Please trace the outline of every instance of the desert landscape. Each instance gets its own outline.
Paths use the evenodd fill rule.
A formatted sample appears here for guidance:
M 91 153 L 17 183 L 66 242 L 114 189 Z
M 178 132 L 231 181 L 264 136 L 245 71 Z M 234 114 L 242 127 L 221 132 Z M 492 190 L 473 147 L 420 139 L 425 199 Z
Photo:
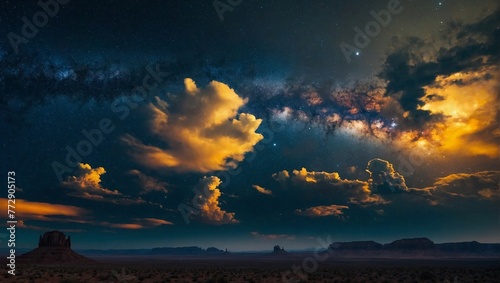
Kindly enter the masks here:
M 83 250 L 84 256 L 72 251 L 70 239 L 63 232 L 51 231 L 40 237 L 38 248 L 19 257 L 15 277 L 5 273 L 1 282 L 60 282 L 64 283 L 77 282 L 199 282 L 210 283 L 241 282 L 365 282 L 500 282 L 500 261 L 498 244 L 481 244 L 476 242 L 437 244 L 426 238 L 402 239 L 384 245 L 371 241 L 333 243 L 325 250 L 314 252 L 289 252 L 277 245 L 267 253 L 232 253 L 212 247 L 205 249 L 197 247 L 172 247 L 154 248 L 145 255 L 143 250 L 121 250 Z
M 0 0 L 0 142 L 0 210 L 5 228 L 0 233 L 0 263 L 5 267 L 0 282 L 52 283 L 135 282 L 257 283 L 346 282 L 419 283 L 500 282 L 500 0 L 203 0 Z
M 500 282 L 499 260 L 466 260 L 435 261 L 415 260 L 343 261 L 331 260 L 321 263 L 316 271 L 311 273 L 306 273 L 302 276 L 293 274 L 292 266 L 300 264 L 301 260 L 297 258 L 284 260 L 270 261 L 264 261 L 258 257 L 247 258 L 243 256 L 223 259 L 207 259 L 193 258 L 180 261 L 174 258 L 167 259 L 144 258 L 136 259 L 123 257 L 117 258 L 102 258 L 102 264 L 84 265 L 40 265 L 34 264 L 20 265 L 18 273 L 15 277 L 4 275 L 3 282 L 113 282 L 224 282 L 332 282 L 485 282 Z M 286 277 L 288 271 L 292 273 Z

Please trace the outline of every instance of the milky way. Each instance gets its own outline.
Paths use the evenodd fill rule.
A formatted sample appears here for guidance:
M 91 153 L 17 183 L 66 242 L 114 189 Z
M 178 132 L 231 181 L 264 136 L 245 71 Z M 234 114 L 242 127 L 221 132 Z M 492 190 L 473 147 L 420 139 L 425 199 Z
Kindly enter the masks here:
M 498 129 L 500 14 L 497 1 L 378 1 L 348 3 L 341 1 L 302 2 L 244 1 L 222 13 L 210 2 L 188 1 L 108 1 L 67 2 L 48 12 L 37 3 L 3 1 L 1 5 L 0 80 L 0 104 L 2 172 L 15 170 L 19 179 L 20 218 L 25 244 L 42 230 L 57 229 L 83 235 L 82 247 L 98 248 L 120 234 L 108 247 L 128 247 L 139 234 L 150 239 L 147 246 L 210 245 L 237 250 L 266 248 L 278 239 L 292 248 L 310 247 L 318 235 L 330 235 L 338 240 L 390 240 L 400 237 L 426 236 L 438 241 L 480 240 L 498 242 L 498 176 L 500 133 Z M 26 20 L 36 24 L 35 14 L 41 11 L 48 14 L 47 24 L 38 24 L 36 35 L 26 36 Z M 12 42 L 13 35 L 26 37 L 26 41 Z M 351 55 L 345 53 L 348 45 L 355 49 Z M 369 40 L 358 32 L 370 34 Z

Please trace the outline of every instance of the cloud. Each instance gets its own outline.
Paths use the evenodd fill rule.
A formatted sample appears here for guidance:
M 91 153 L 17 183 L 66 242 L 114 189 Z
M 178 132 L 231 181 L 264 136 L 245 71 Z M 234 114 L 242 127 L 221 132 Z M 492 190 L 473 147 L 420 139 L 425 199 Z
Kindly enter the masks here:
M 117 190 L 109 190 L 101 185 L 101 176 L 107 172 L 103 167 L 93 168 L 88 164 L 80 163 L 75 173 L 75 176 L 69 176 L 66 180 L 61 182 L 61 186 L 72 191 L 69 195 L 80 198 L 96 201 L 107 202 L 122 205 L 143 204 L 147 203 L 141 197 L 135 198 L 124 195 Z
M 100 222 L 99 225 L 104 226 L 123 229 L 129 229 L 134 230 L 141 229 L 145 229 L 157 227 L 163 225 L 173 225 L 173 223 L 162 219 L 150 218 L 134 218 L 132 223 L 118 223 Z
M 429 130 L 429 139 L 439 145 L 439 150 L 467 155 L 483 155 L 495 158 L 499 155 L 500 132 L 498 128 L 498 121 L 500 97 L 500 84 L 500 68 L 495 66 L 482 68 L 476 71 L 458 72 L 448 76 L 439 76 L 433 85 L 425 87 L 425 104 L 420 108 L 435 113 L 441 113 L 444 118 Z
M 400 120 L 401 125 L 409 129 L 421 130 L 436 122 L 443 120 L 443 113 L 435 112 L 425 108 L 426 87 L 432 86 L 441 77 L 448 77 L 454 74 L 472 72 L 497 65 L 499 57 L 497 49 L 500 41 L 497 29 L 500 17 L 500 9 L 476 23 L 467 25 L 459 23 L 452 24 L 443 34 L 446 39 L 440 46 L 440 50 L 432 50 L 428 47 L 436 45 L 422 39 L 413 37 L 409 38 L 395 50 L 387 56 L 379 77 L 387 81 L 386 95 L 392 97 L 398 101 L 404 113 Z
M 280 182 L 284 182 L 290 178 L 289 172 L 287 170 L 283 170 L 277 173 L 272 174 L 273 179 Z
M 335 216 L 340 217 L 343 213 L 343 209 L 348 209 L 349 207 L 348 206 L 338 205 L 329 205 L 327 206 L 317 206 L 308 208 L 304 210 L 298 209 L 296 210 L 296 214 L 298 215 L 312 217 L 320 217 L 331 216 Z
M 386 202 L 380 195 L 373 193 L 370 189 L 370 183 L 359 180 L 355 180 L 341 179 L 340 175 L 336 172 L 323 172 L 307 171 L 306 167 L 300 170 L 293 170 L 292 175 L 285 170 L 278 173 L 273 174 L 274 179 L 279 181 L 283 184 L 287 184 L 291 185 L 293 190 L 298 190 L 303 194 L 308 194 L 310 197 L 314 195 L 320 199 L 346 203 L 352 203 L 368 205 L 369 204 L 380 204 Z
M 465 173 L 459 173 L 453 174 L 437 179 L 433 185 L 425 190 L 430 190 L 434 195 L 449 199 L 449 196 L 461 198 L 472 198 L 496 201 L 500 200 L 500 171 L 483 171 L 481 172 L 473 173 L 469 174 Z
M 99 167 L 94 169 L 88 164 L 83 163 L 79 163 L 78 167 L 76 171 L 76 176 L 69 176 L 65 182 L 64 180 L 61 184 L 65 187 L 74 190 L 76 195 L 81 197 L 90 198 L 100 198 L 111 195 L 116 196 L 123 195 L 116 190 L 112 191 L 101 186 L 101 175 L 105 174 L 106 170 L 102 167 Z
M 167 183 L 165 182 L 161 182 L 155 178 L 150 176 L 148 176 L 138 170 L 131 170 L 126 173 L 129 175 L 137 177 L 137 181 L 141 187 L 142 191 L 141 190 L 140 194 L 144 194 L 156 191 L 159 192 L 168 193 L 168 190 L 166 189 Z
M 388 55 L 377 78 L 365 83 L 357 83 L 341 87 L 324 84 L 319 85 L 298 80 L 287 83 L 279 96 L 269 98 L 265 105 L 274 105 L 268 110 L 270 124 L 274 123 L 282 129 L 293 130 L 304 130 L 313 125 L 323 129 L 327 134 L 336 131 L 353 135 L 359 138 L 369 138 L 374 142 L 386 144 L 407 150 L 446 151 L 446 154 L 486 155 L 493 158 L 499 155 L 500 132 L 497 125 L 500 84 L 497 47 L 500 43 L 497 27 L 500 19 L 499 10 L 473 24 L 452 23 L 441 36 L 443 40 L 430 40 L 414 37 L 398 40 L 395 46 Z M 309 102 L 297 105 L 296 100 Z
M 88 213 L 88 211 L 82 208 L 74 206 L 41 202 L 36 202 L 28 201 L 20 199 L 16 199 L 16 203 L 15 207 L 16 217 L 23 219 L 30 219 L 41 220 L 56 216 L 57 217 L 66 217 L 76 219 Z M 5 213 L 4 215 L 7 215 L 7 199 L 1 197 L 0 202 L 5 205 L 1 207 Z
M 27 224 L 27 221 L 59 222 L 62 223 L 78 223 L 82 224 L 91 222 L 83 219 L 89 214 L 89 211 L 83 208 L 68 205 L 39 202 L 34 202 L 21 199 L 16 199 L 15 209 L 16 215 L 16 219 L 18 219 L 18 226 L 26 229 L 35 230 L 48 230 L 49 228 L 40 226 Z M 7 207 L 8 199 L 0 198 L 0 203 L 2 203 L 2 207 L 0 211 L 3 215 L 7 215 Z
M 224 224 L 238 223 L 239 221 L 234 218 L 235 213 L 226 212 L 220 208 L 219 203 L 219 197 L 221 196 L 221 192 L 218 187 L 221 183 L 221 180 L 217 177 L 211 176 L 209 177 L 205 177 L 201 179 L 199 185 L 201 190 L 196 192 L 197 194 L 196 199 L 197 207 L 200 211 L 200 216 L 203 221 L 209 224 L 221 225 Z
M 268 195 L 272 195 L 272 191 L 269 190 L 257 185 L 253 185 L 252 187 L 260 193 Z
M 304 168 L 303 168 L 299 171 L 300 170 L 295 170 L 293 171 L 294 177 L 293 179 L 305 182 L 316 183 L 322 181 L 329 181 L 333 182 L 341 180 L 339 174 L 335 172 L 331 173 L 323 172 L 309 172 Z
M 385 160 L 380 159 L 376 158 L 369 161 L 366 171 L 371 175 L 368 181 L 371 185 L 372 191 L 380 193 L 387 193 L 399 191 L 409 191 L 405 181 L 404 176 L 397 172 L 395 170 L 392 164 Z
M 202 89 L 198 88 L 193 80 L 188 78 L 184 80 L 185 88 L 184 92 L 175 96 L 170 96 L 168 103 L 158 98 L 155 104 L 150 103 L 147 110 L 150 115 L 149 130 L 167 145 L 161 147 L 145 144 L 131 135 L 126 135 L 121 138 L 130 148 L 130 153 L 136 161 L 147 167 L 156 169 L 167 168 L 182 171 L 207 172 L 236 167 L 238 162 L 243 161 L 245 153 L 253 151 L 253 146 L 263 139 L 262 135 L 255 132 L 262 121 L 251 114 L 242 113 L 238 115 L 238 109 L 247 102 L 238 96 L 233 89 L 222 83 L 213 81 L 206 87 Z
M 294 235 L 280 234 L 262 234 L 258 232 L 254 231 L 250 233 L 254 238 L 258 238 L 270 240 L 285 239 L 290 240 L 294 240 L 296 237 Z

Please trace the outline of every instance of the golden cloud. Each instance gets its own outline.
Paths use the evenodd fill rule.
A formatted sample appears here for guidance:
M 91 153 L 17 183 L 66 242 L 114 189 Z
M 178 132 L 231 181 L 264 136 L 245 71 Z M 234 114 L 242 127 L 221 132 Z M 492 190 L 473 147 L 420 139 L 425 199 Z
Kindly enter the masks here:
M 162 219 L 150 218 L 133 218 L 134 222 L 132 223 L 118 223 L 100 222 L 99 225 L 104 226 L 123 229 L 129 229 L 133 230 L 142 229 L 152 228 L 163 225 L 173 225 L 173 223 Z
M 437 179 L 433 186 L 425 189 L 436 195 L 444 194 L 446 195 L 464 198 L 475 198 L 500 201 L 500 171 L 484 171 L 470 174 L 466 173 L 459 173 L 453 174 Z
M 289 179 L 290 177 L 289 172 L 287 170 L 283 170 L 277 173 L 272 174 L 273 179 L 277 180 L 275 181 L 283 182 Z
M 315 183 L 319 181 L 339 181 L 340 177 L 338 173 L 336 172 L 331 173 L 325 172 L 308 172 L 306 168 L 302 168 L 299 172 L 299 170 L 294 170 L 293 172 L 294 176 L 294 180 L 298 180 L 306 182 Z
M 32 220 L 48 222 L 62 222 L 85 223 L 89 223 L 88 221 L 82 220 L 82 217 L 88 214 L 88 211 L 80 207 L 58 204 L 28 201 L 20 199 L 16 199 L 15 210 L 16 214 L 16 218 L 22 220 L 18 220 L 19 227 L 21 227 L 32 230 L 46 230 L 49 228 L 45 227 L 35 226 L 26 224 L 26 220 Z M 8 199 L 4 198 L 0 198 L 0 203 L 2 203 L 2 207 L 0 211 L 3 215 L 7 215 L 7 209 Z
M 106 195 L 113 195 L 117 196 L 122 194 L 115 190 L 112 191 L 108 189 L 102 187 L 101 182 L 101 176 L 107 172 L 103 167 L 99 167 L 94 169 L 88 164 L 80 163 L 78 166 L 76 173 L 76 176 L 69 176 L 66 181 L 61 182 L 62 186 L 75 190 L 77 196 L 92 198 L 102 198 Z
M 446 77 L 442 76 L 438 77 L 434 84 L 425 88 L 426 93 L 425 102 L 421 109 L 443 114 L 445 118 L 443 122 L 436 124 L 434 128 L 429 130 L 429 140 L 438 144 L 440 149 L 449 152 L 467 155 L 483 155 L 495 158 L 499 156 L 500 131 L 498 131 L 499 97 L 500 90 L 498 82 L 500 80 L 499 67 L 488 67 L 476 72 L 460 72 Z
M 155 104 L 148 104 L 148 111 L 151 116 L 149 126 L 152 133 L 168 144 L 167 149 L 144 144 L 135 137 L 128 135 L 123 136 L 122 140 L 130 146 L 132 155 L 136 161 L 149 168 L 169 168 L 181 171 L 207 172 L 236 167 L 237 163 L 243 160 L 246 153 L 253 150 L 253 146 L 263 139 L 262 135 L 255 132 L 262 121 L 251 114 L 242 113 L 238 115 L 238 109 L 247 103 L 225 84 L 213 81 L 205 88 L 199 89 L 193 80 L 188 78 L 184 80 L 185 88 L 184 93 L 171 97 L 172 102 L 168 103 L 158 98 Z
M 280 234 L 262 234 L 256 231 L 252 231 L 254 232 L 251 232 L 251 235 L 256 238 L 261 238 L 270 240 L 285 239 L 290 240 L 294 240 L 296 237 L 294 235 Z
M 304 210 L 297 209 L 296 212 L 297 215 L 312 217 L 320 217 L 331 216 L 335 216 L 340 217 L 343 213 L 343 209 L 349 209 L 349 207 L 348 206 L 338 205 L 330 205 L 326 206 L 317 206 L 308 208 Z
M 273 174 L 273 178 L 283 184 L 286 184 L 288 180 L 292 183 L 292 188 L 296 188 L 300 190 L 313 190 L 308 192 L 308 194 L 318 194 L 324 197 L 328 197 L 332 199 L 340 200 L 351 203 L 367 205 L 370 204 L 381 204 L 386 202 L 380 195 L 376 194 L 371 191 L 369 182 L 358 180 L 341 179 L 340 175 L 336 172 L 322 172 L 308 171 L 305 167 L 300 170 L 293 170 L 291 174 L 286 170 Z
M 235 213 L 230 213 L 225 211 L 220 208 L 218 199 L 221 195 L 221 191 L 217 188 L 221 184 L 221 180 L 218 177 L 212 176 L 210 177 L 204 177 L 201 181 L 200 179 L 200 184 L 202 191 L 198 193 L 196 202 L 200 211 L 200 216 L 204 222 L 217 225 L 225 224 L 238 223 L 239 221 L 234 218 Z
M 129 196 L 126 196 L 116 190 L 109 190 L 101 185 L 101 176 L 107 172 L 103 167 L 93 168 L 88 164 L 80 163 L 77 169 L 75 176 L 69 176 L 66 181 L 61 182 L 61 186 L 72 191 L 69 195 L 90 200 L 99 201 L 123 205 L 142 204 L 147 203 L 141 197 L 133 198 Z M 145 177 L 144 175 L 142 181 L 146 181 Z
M 268 195 L 272 195 L 272 191 L 269 190 L 257 185 L 253 185 L 252 187 L 260 193 Z

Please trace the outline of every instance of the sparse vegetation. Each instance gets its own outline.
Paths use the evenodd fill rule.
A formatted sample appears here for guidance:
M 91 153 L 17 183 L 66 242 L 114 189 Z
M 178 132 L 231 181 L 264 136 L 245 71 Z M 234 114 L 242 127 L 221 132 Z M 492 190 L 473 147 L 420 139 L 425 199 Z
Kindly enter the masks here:
M 31 265 L 21 265 L 17 267 L 23 274 L 19 276 L 2 276 L 2 282 L 65 283 L 98 282 L 139 282 L 152 283 L 161 282 L 182 283 L 187 282 L 224 283 L 228 282 L 243 283 L 254 283 L 258 282 L 269 283 L 277 282 L 283 283 L 283 272 L 289 271 L 293 263 L 288 262 L 277 264 L 268 262 L 258 268 L 253 266 L 241 267 L 242 264 L 213 263 L 213 268 L 204 263 L 185 262 L 185 267 L 174 261 L 166 263 L 159 263 L 155 265 L 150 265 L 138 263 L 127 266 L 118 266 L 114 264 L 107 264 L 83 266 Z M 491 266 L 478 264 L 466 268 L 462 265 L 451 263 L 447 268 L 441 264 L 434 266 L 413 266 L 409 264 L 402 266 L 397 262 L 392 266 L 385 264 L 378 266 L 362 266 L 366 264 L 360 261 L 359 265 L 334 262 L 325 262 L 314 272 L 308 275 L 308 280 L 304 281 L 293 274 L 288 275 L 289 282 L 446 282 L 500 282 L 500 269 Z

